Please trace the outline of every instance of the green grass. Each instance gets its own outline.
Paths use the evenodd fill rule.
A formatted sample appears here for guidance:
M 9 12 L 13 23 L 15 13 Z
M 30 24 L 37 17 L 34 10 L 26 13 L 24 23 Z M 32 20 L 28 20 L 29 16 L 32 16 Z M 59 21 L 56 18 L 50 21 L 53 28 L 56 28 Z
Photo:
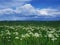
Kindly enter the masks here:
M 19 21 L 15 22 L 17 21 L 11 22 L 7 22 L 9 21 L 5 22 L 0 22 L 0 45 L 60 45 L 60 21 L 51 21 L 53 22 L 43 21 L 40 22 L 36 21 L 31 21 L 27 22 L 29 21 L 25 21 L 17 22 Z

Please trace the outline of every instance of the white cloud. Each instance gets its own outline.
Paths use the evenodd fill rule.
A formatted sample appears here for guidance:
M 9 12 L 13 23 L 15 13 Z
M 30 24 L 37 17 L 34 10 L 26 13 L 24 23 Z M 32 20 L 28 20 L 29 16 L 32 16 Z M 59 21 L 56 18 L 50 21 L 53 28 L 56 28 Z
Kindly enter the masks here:
M 30 0 L 0 0 L 0 8 L 4 8 L 11 7 L 16 7 L 21 6 L 27 3 L 28 2 L 32 1 Z
M 47 9 L 41 9 L 39 10 L 40 14 L 50 16 L 56 15 L 60 14 L 60 11 L 57 9 L 45 8 Z
M 16 8 L 15 12 L 16 10 L 16 13 L 20 13 L 24 15 L 34 15 L 36 12 L 35 8 L 32 6 L 30 5 L 32 4 L 27 4 L 21 7 Z
M 55 16 L 60 14 L 60 11 L 57 9 L 47 8 L 39 9 L 35 8 L 30 4 L 25 4 L 25 5 L 16 9 L 16 13 L 22 13 L 24 15 L 35 15 L 42 16 L 40 15 L 45 16 Z
M 60 11 L 57 9 L 47 8 L 39 9 L 35 8 L 30 4 L 25 4 L 25 5 L 18 7 L 15 8 L 17 9 L 8 8 L 0 10 L 0 14 L 14 14 L 14 13 L 18 14 L 27 15 L 27 16 L 31 15 L 44 16 L 55 16 L 60 15 Z
M 0 10 L 0 13 L 1 15 L 6 14 L 10 14 L 14 13 L 14 10 L 10 8 L 6 8 L 8 9 L 4 9 Z

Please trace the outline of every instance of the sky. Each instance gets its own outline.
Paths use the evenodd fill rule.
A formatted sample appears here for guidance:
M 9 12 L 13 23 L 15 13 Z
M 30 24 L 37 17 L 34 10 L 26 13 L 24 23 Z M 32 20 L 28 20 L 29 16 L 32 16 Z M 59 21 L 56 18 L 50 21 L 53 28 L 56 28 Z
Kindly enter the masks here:
M 55 21 L 60 20 L 60 0 L 0 0 L 0 21 L 5 21 L 5 20 L 9 21 L 14 20 L 12 21 L 16 20 L 14 21 L 18 20 L 22 21 L 29 20 L 44 21 Z

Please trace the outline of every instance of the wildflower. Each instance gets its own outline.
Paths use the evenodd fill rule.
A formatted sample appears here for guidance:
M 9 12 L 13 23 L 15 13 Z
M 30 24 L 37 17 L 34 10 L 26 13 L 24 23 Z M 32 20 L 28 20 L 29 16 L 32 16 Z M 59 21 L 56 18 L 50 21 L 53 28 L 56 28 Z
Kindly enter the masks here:
M 48 34 L 48 37 L 51 38 L 53 37 L 53 34 Z
M 11 35 L 11 33 L 9 31 L 5 34 Z
M 54 33 L 56 31 L 52 30 L 54 31 L 50 31 L 50 33 Z
M 12 26 L 11 26 L 8 28 L 14 29 L 16 29 Z
M 21 37 L 24 38 L 25 38 L 25 35 L 22 34 Z
M 10 36 L 7 36 L 6 39 L 11 38 Z
M 29 34 L 32 35 L 34 34 L 30 31 Z
M 39 34 L 37 33 L 34 34 L 35 37 L 39 37 Z
M 19 37 L 15 37 L 15 39 L 19 39 Z
M 7 38 L 12 38 L 10 36 Z
M 59 37 L 59 35 L 55 33 L 53 34 L 57 37 Z
M 15 32 L 12 34 L 19 35 L 19 33 L 17 32 Z
M 20 40 L 23 40 L 21 37 Z
M 28 32 L 31 32 L 29 29 Z
M 53 38 L 50 40 L 54 41 L 58 39 L 57 38 Z
M 30 37 L 30 36 L 27 32 L 25 35 L 26 37 Z

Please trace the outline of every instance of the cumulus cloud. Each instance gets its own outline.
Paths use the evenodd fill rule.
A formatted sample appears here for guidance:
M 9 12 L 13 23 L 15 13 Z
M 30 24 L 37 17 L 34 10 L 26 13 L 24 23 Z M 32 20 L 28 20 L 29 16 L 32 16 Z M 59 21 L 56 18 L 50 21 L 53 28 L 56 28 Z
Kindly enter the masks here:
M 24 6 L 16 8 L 15 12 L 16 10 L 16 13 L 20 13 L 24 15 L 35 15 L 36 11 L 36 9 L 30 4 L 25 4 Z
M 45 16 L 55 16 L 60 14 L 60 11 L 58 9 L 46 8 L 38 9 L 34 7 L 30 4 L 24 4 L 26 5 L 16 8 L 15 12 L 18 13 L 25 15 L 32 15 Z
M 25 16 L 33 15 L 40 16 L 55 16 L 60 15 L 60 11 L 57 9 L 48 8 L 38 9 L 34 7 L 30 4 L 25 4 L 25 5 L 18 7 L 16 7 L 16 9 L 9 8 L 3 9 L 0 10 L 0 14 L 12 14 L 16 13 L 17 14 L 21 14 Z

